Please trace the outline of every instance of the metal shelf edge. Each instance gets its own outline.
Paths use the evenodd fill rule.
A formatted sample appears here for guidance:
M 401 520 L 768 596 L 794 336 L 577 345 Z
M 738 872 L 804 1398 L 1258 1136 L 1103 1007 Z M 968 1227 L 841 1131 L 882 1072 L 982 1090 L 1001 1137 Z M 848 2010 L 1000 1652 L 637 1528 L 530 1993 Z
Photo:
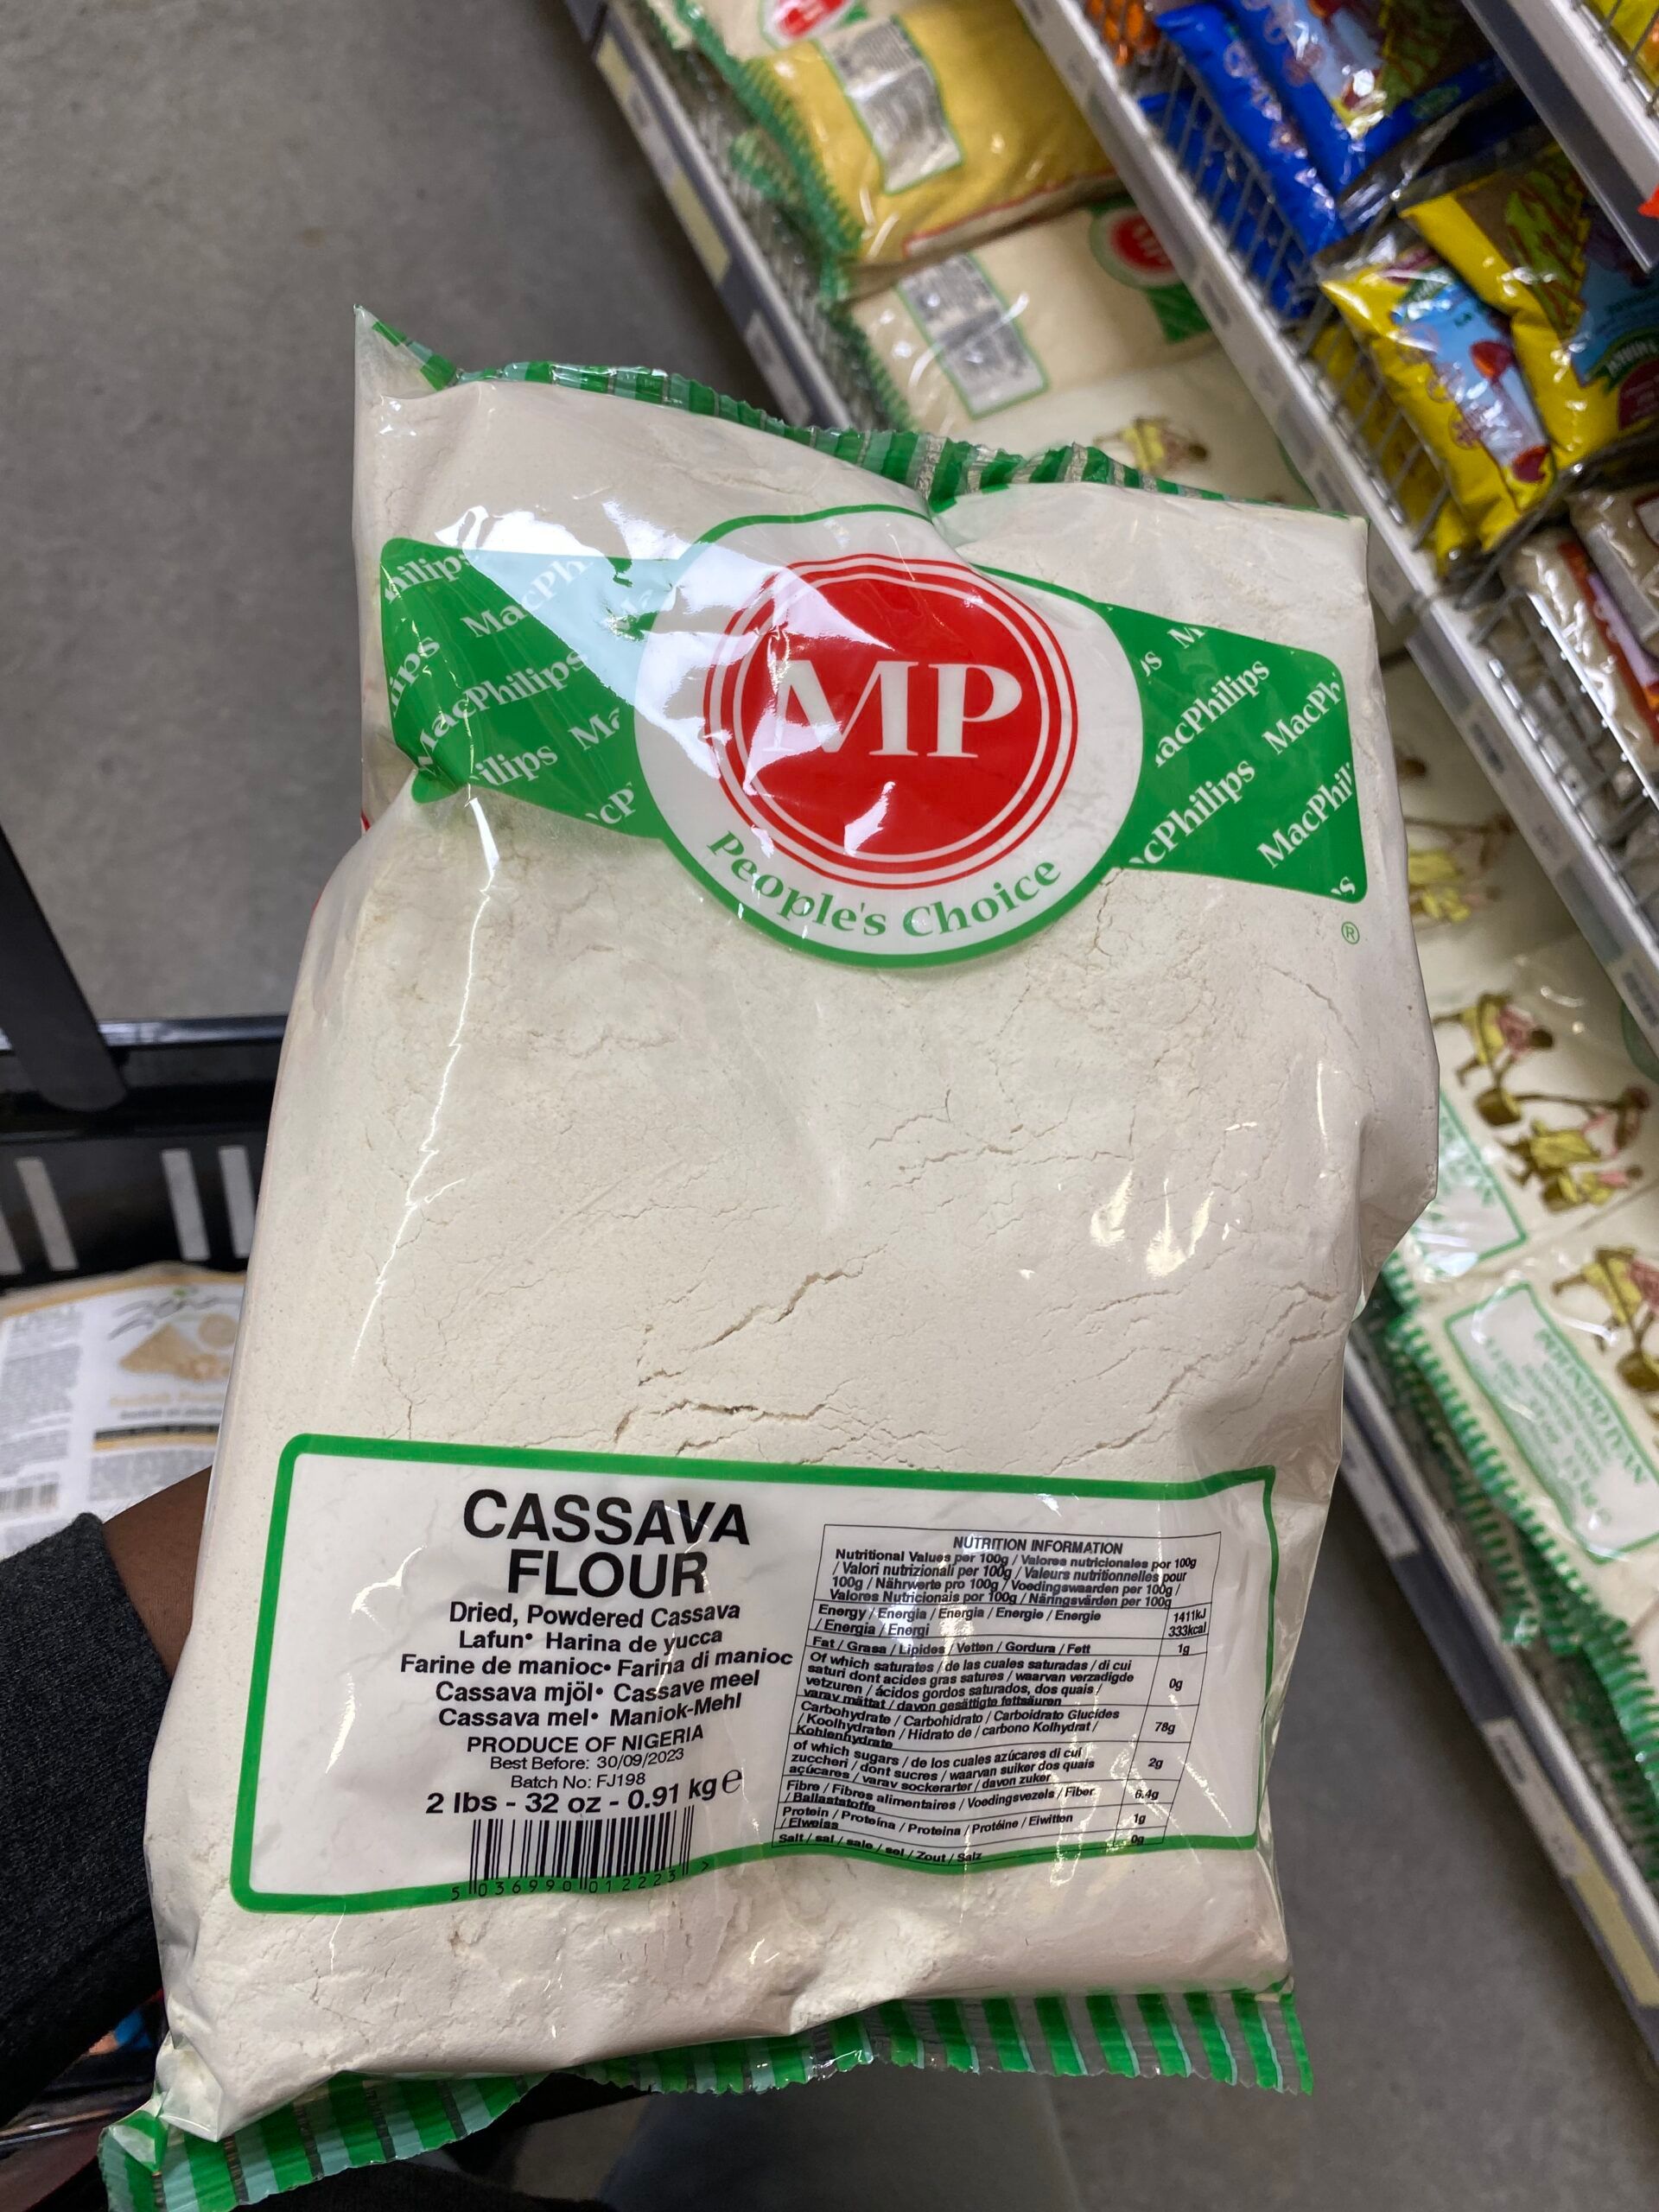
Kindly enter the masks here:
M 1472 1567 L 1402 1436 L 1380 1389 L 1358 1354 L 1351 1348 L 1346 1363 L 1344 1474 L 1406 1598 L 1533 1828 L 1625 2003 L 1650 2056 L 1659 2063 L 1659 1897 L 1645 1880 L 1546 1700 L 1502 1631 Z
M 1624 73 L 1620 61 L 1580 0 L 1465 0 L 1473 16 L 1645 270 L 1659 263 L 1659 221 L 1641 213 L 1642 205 L 1659 185 L 1659 117 L 1649 111 L 1639 85 Z
M 594 10 L 582 0 L 566 0 L 570 14 L 594 41 L 594 60 L 658 179 L 671 207 L 771 390 L 779 410 L 789 422 L 839 426 L 852 420 L 852 414 L 816 352 L 645 35 L 619 10 L 603 8 L 593 29 Z

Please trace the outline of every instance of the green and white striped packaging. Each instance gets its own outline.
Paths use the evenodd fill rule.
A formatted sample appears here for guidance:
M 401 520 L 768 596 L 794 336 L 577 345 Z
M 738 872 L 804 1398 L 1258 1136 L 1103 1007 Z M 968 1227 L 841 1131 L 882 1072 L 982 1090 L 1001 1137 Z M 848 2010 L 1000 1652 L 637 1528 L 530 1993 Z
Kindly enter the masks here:
M 830 2023 L 808 2034 L 621 2057 L 578 2072 L 615 2087 L 666 2091 L 739 2092 L 799 2085 L 874 2062 L 983 2074 L 1197 2077 L 1291 2093 L 1312 2090 L 1309 2060 L 1289 1987 L 1273 1993 L 1061 1996 L 1031 1999 L 892 2002 L 855 2019 Z M 229 2212 L 349 2169 L 377 2165 L 442 2147 L 492 2124 L 536 2085 L 533 2075 L 432 2082 L 345 2077 L 214 2144 L 162 2125 L 151 2105 L 105 2133 L 100 2163 L 114 2212 Z

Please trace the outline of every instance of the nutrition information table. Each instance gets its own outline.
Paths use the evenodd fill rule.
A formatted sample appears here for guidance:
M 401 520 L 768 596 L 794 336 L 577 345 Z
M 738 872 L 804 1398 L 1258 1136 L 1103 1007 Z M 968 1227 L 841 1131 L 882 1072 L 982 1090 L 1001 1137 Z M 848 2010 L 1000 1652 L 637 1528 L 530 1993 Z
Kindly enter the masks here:
M 953 1859 L 1055 1840 L 1150 1841 L 1167 1828 L 1201 1707 L 1221 1535 L 1094 1535 L 833 1525 L 825 1529 L 802 1656 L 775 1830 L 776 1840 L 858 1844 Z

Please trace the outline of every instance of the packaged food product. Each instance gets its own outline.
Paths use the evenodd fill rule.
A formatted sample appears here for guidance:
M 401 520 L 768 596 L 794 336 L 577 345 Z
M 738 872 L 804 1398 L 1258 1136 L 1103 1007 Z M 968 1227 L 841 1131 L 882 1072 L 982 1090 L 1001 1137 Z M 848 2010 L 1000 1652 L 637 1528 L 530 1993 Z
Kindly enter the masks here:
M 67 1280 L 0 1297 L 0 1550 L 12 1551 L 43 1537 L 85 1510 L 104 1518 L 207 1465 L 214 1451 L 242 1299 L 242 1278 L 181 1263 L 161 1263 L 121 1274 Z
M 1149 54 L 1157 48 L 1158 26 L 1145 0 L 1085 0 L 1085 11 L 1116 66 L 1123 68 L 1134 59 Z
M 1441 1288 L 1394 1326 L 1395 1343 L 1432 1386 L 1470 1466 L 1493 1502 L 1521 1528 L 1546 1565 L 1560 1622 L 1556 1637 L 1580 1648 L 1595 1669 L 1632 1752 L 1650 1808 L 1659 1801 L 1659 1388 L 1653 1328 L 1659 1308 L 1659 1193 L 1648 1192 L 1609 1219 L 1525 1249 L 1496 1275 Z
M 1230 496 L 1308 503 L 1266 419 L 1209 334 L 1197 307 L 1134 203 L 1122 198 L 1094 210 L 1075 210 L 915 270 L 887 290 L 849 302 L 845 315 L 891 420 L 907 428 L 992 441 L 1007 449 L 1033 450 L 1057 443 L 1091 444 L 1147 475 Z
M 1479 299 L 1507 317 L 1515 353 L 1560 468 L 1570 467 L 1659 419 L 1659 273 L 1645 276 L 1560 149 L 1550 143 L 1527 157 L 1411 207 L 1406 218 Z
M 896 12 L 900 0 L 652 0 L 653 7 L 673 26 L 671 34 L 676 43 L 696 42 L 728 76 L 741 64 L 849 23 L 882 20 Z
M 1116 173 L 1011 0 L 919 0 L 887 20 L 849 22 L 744 64 L 735 79 L 741 95 L 794 172 L 808 232 L 822 258 L 824 285 L 830 296 L 887 279 L 895 265 L 960 246 L 1101 192 Z
M 1324 371 L 1337 403 L 1353 424 L 1356 435 L 1374 461 L 1379 476 L 1389 486 L 1404 519 L 1417 532 L 1441 575 L 1476 543 L 1474 532 L 1449 494 L 1445 478 L 1428 456 L 1409 423 L 1403 419 L 1369 354 L 1362 352 L 1345 323 L 1338 321 L 1320 330 L 1312 345 L 1312 356 Z
M 1016 433 L 1020 445 L 1059 441 L 1087 442 L 1151 478 L 1235 498 L 1304 507 L 1313 503 L 1268 420 L 1225 355 L 1218 350 L 1161 369 L 1129 372 L 1049 401 L 1032 402 Z
M 1571 518 L 1596 569 L 1640 645 L 1650 650 L 1659 648 L 1659 485 L 1649 483 L 1623 489 L 1594 490 L 1576 494 L 1568 503 Z
M 1452 497 L 1484 550 L 1490 550 L 1548 493 L 1554 482 L 1554 467 L 1535 404 L 1517 367 L 1507 325 L 1421 241 L 1393 231 L 1357 262 L 1321 279 L 1321 287 L 1375 363 L 1388 390 L 1443 473 Z
M 1659 1154 L 1655 1086 L 1630 1059 L 1616 992 L 1582 938 L 1574 933 L 1491 969 L 1482 989 L 1433 1014 L 1441 1067 L 1438 1193 L 1389 1262 L 1390 1288 L 1408 1305 L 1423 1287 L 1492 1271 L 1525 1247 L 1584 1222 L 1608 1221 L 1654 1184 Z
M 1570 918 L 1502 801 L 1414 662 L 1403 656 L 1384 668 L 1384 683 L 1408 842 L 1408 873 L 1413 923 L 1432 1016 L 1473 1001 L 1495 976 L 1508 973 L 1516 956 L 1567 937 L 1573 927 Z
M 1540 530 L 1516 548 L 1504 563 L 1505 578 L 1529 595 L 1555 645 L 1629 760 L 1659 772 L 1659 670 L 1632 634 L 1610 591 L 1570 530 Z M 1633 796 L 1636 785 L 1628 780 L 1624 787 Z
M 1341 195 L 1376 163 L 1421 126 L 1503 82 L 1504 73 L 1469 15 L 1445 0 L 1231 0 L 1232 11 L 1269 81 L 1306 137 L 1313 158 L 1332 192 Z
M 1306 141 L 1267 83 L 1230 20 L 1219 6 L 1195 3 L 1165 11 L 1158 19 L 1160 32 L 1179 49 L 1228 127 L 1257 165 L 1276 208 L 1305 253 L 1311 255 L 1345 239 L 1350 230 L 1309 153 Z
M 537 366 L 473 380 L 365 321 L 357 446 L 369 830 L 319 902 L 296 994 L 191 1632 L 154 1763 L 148 1845 L 173 2028 L 151 2115 L 118 2137 L 147 2184 L 178 2126 L 268 2161 L 257 2117 L 341 2074 L 410 2148 L 441 2104 L 432 2077 L 601 2065 L 609 2079 L 732 2087 L 930 2050 L 963 2066 L 1188 2071 L 1292 2087 L 1300 2072 L 1262 1785 L 1340 1446 L 1341 1353 L 1362 1294 L 1430 1187 L 1434 1085 L 1357 523 L 1141 489 L 1103 455 L 1064 448 L 1030 460 L 904 435 L 792 431 L 677 378 Z M 196 2178 L 232 2157 L 192 2142 Z
M 1071 210 L 910 272 L 888 289 L 849 303 L 845 314 L 895 423 L 950 435 L 980 435 L 1015 450 L 1065 441 L 1020 430 L 1025 403 L 1061 394 L 1121 372 L 1157 367 L 1215 348 L 1204 318 L 1150 226 L 1126 196 L 1096 207 Z

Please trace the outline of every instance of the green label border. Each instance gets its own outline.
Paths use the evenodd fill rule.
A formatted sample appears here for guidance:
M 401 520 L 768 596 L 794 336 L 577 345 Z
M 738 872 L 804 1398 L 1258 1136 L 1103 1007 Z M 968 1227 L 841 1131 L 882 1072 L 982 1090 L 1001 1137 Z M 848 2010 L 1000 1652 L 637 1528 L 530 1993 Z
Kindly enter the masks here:
M 231 1895 L 245 1911 L 333 1915 L 486 1900 L 466 1882 L 338 1894 L 276 1892 L 254 1888 L 251 1863 L 264 1720 L 293 1482 L 297 1462 L 306 1454 L 568 1472 L 595 1471 L 718 1481 L 1189 1501 L 1253 1483 L 1259 1483 L 1269 1553 L 1266 1650 L 1255 1814 L 1251 1831 L 1244 1835 L 1186 1835 L 1084 1840 L 1057 1850 L 1067 1860 L 1177 1849 L 1256 1849 L 1266 1776 L 1266 1724 L 1274 1669 L 1279 1546 L 1272 1505 L 1274 1469 L 1254 1466 L 1180 1483 L 1162 1484 L 870 1468 L 401 1441 L 302 1432 L 282 1452 L 272 1501 L 238 1789 L 230 1875 Z M 499 1879 L 489 1894 L 503 1897 L 657 1888 L 720 1867 L 762 1858 L 824 1854 L 874 1861 L 925 1875 L 963 1877 L 982 1870 L 1050 1862 L 1058 1855 L 1055 1842 L 955 1863 L 924 1861 L 880 1848 L 810 1841 L 755 1844 L 702 1854 L 682 1869 L 611 1878 L 514 1878 Z
M 1529 1300 L 1540 1323 L 1555 1337 L 1564 1351 L 1596 1389 L 1624 1433 L 1637 1459 L 1654 1464 L 1654 1455 L 1643 1446 L 1624 1412 L 1537 1296 L 1530 1282 L 1518 1281 L 1447 1316 L 1444 1325 L 1445 1334 L 1477 1391 L 1491 1409 L 1513 1446 L 1560 1516 L 1567 1534 L 1587 1557 L 1600 1561 L 1615 1561 L 1659 1543 L 1659 1533 L 1617 1547 L 1592 1547 L 1579 1532 L 1576 1519 L 1577 1501 L 1560 1487 L 1553 1468 L 1535 1456 L 1524 1434 L 1514 1426 L 1503 1404 L 1492 1394 L 1456 1332 L 1458 1324 L 1521 1294 Z

